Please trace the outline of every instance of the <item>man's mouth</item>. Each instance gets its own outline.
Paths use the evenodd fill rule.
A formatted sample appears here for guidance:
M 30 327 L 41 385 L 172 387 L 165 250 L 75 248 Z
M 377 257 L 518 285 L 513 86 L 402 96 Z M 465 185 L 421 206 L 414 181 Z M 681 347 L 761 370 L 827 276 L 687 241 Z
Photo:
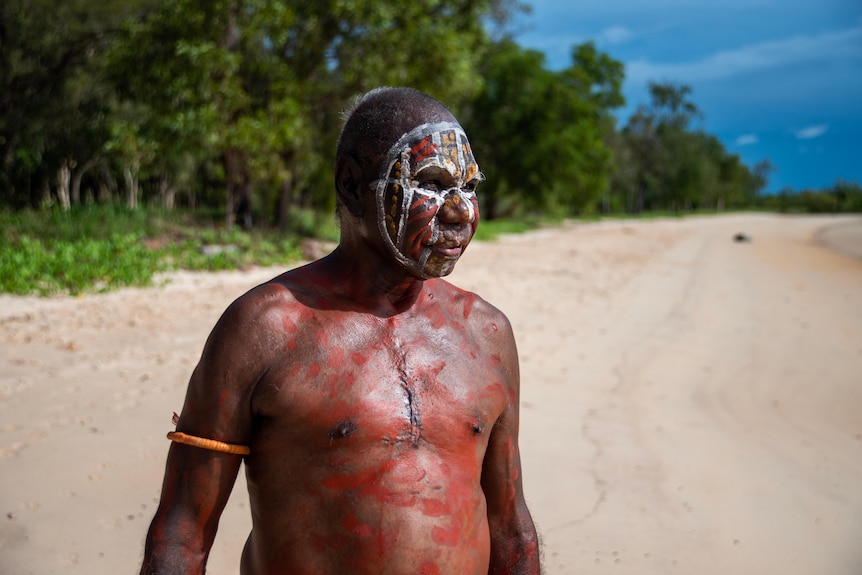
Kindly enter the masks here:
M 459 257 L 463 251 L 463 247 L 459 244 L 447 243 L 442 243 L 430 246 L 432 250 L 437 253 L 446 257 Z

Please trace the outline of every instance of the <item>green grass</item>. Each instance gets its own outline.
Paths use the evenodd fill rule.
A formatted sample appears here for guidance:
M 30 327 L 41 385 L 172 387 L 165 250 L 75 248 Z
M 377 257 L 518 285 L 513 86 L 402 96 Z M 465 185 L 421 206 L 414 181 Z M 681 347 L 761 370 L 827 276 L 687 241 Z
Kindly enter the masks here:
M 153 274 L 164 269 L 157 251 L 152 251 L 143 246 L 132 233 L 104 240 L 95 239 L 63 240 L 45 240 L 24 235 L 0 248 L 0 289 L 5 292 L 17 294 L 35 293 L 45 295 L 62 292 L 75 294 L 84 291 L 102 291 L 128 285 L 147 285 L 151 280 Z
M 109 291 L 126 286 L 149 286 L 157 274 L 174 270 L 219 271 L 258 266 L 285 265 L 302 259 L 300 247 L 301 237 L 313 236 L 326 241 L 337 241 L 339 233 L 333 214 L 322 214 L 307 210 L 298 210 L 292 214 L 294 234 L 283 234 L 271 229 L 256 229 L 248 233 L 236 227 L 228 233 L 224 228 L 220 214 L 201 211 L 194 215 L 184 211 L 132 210 L 115 204 L 72 208 L 68 213 L 59 210 L 11 212 L 0 211 L 0 292 L 23 295 L 77 294 Z M 481 220 L 476 236 L 479 241 L 493 240 L 502 234 L 519 234 L 548 225 L 558 224 L 562 221 L 539 217 L 508 220 Z M 202 252 L 207 247 L 218 247 L 217 252 L 209 255 Z M 602 219 L 592 215 L 584 220 Z
M 208 219 L 196 220 L 186 213 L 126 209 L 115 206 L 92 206 L 71 211 L 0 212 L 0 292 L 24 295 L 74 294 L 107 291 L 125 286 L 150 286 L 156 274 L 177 269 L 213 271 L 243 268 L 252 265 L 278 265 L 302 259 L 298 237 L 284 235 L 272 230 L 245 232 L 236 229 L 228 233 Z M 221 251 L 213 255 L 202 254 L 203 246 L 221 246 Z

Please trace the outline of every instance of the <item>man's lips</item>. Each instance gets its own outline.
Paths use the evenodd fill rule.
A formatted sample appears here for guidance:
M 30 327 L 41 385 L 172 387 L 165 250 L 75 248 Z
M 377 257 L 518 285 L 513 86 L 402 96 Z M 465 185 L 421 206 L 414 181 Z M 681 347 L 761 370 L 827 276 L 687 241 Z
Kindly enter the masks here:
M 446 257 L 459 257 L 463 251 L 463 247 L 459 244 L 443 243 L 429 246 L 433 251 Z

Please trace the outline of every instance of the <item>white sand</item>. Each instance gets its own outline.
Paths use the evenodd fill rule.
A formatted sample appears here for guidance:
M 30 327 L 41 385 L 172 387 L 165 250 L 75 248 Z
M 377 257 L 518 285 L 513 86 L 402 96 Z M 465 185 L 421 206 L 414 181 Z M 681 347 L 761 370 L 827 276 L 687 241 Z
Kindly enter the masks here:
M 852 258 L 861 218 L 736 216 L 578 224 L 472 245 L 451 280 L 477 292 L 509 314 L 518 339 L 522 370 L 521 446 L 527 497 L 544 542 L 545 573 L 857 575 L 862 573 L 862 260 Z M 167 287 L 74 298 L 51 299 L 0 297 L 0 575 L 137 574 L 145 531 L 157 504 L 172 412 L 180 409 L 187 379 L 213 324 L 229 301 L 279 270 L 207 275 L 181 274 Z M 250 523 L 244 483 L 240 480 L 224 516 L 207 571 L 213 575 L 233 575 Z M 731 241 L 737 231 L 751 235 L 751 244 Z

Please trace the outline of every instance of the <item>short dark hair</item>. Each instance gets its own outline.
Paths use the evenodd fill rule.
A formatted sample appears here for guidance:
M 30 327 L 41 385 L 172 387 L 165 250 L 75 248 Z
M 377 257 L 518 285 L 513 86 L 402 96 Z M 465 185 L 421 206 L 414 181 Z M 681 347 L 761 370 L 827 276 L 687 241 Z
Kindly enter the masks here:
M 446 121 L 457 121 L 445 105 L 432 97 L 416 89 L 405 87 L 380 87 L 358 96 L 342 115 L 344 121 L 337 145 L 336 159 L 347 155 L 352 156 L 364 170 L 372 168 L 379 169 L 384 156 L 399 137 L 417 126 L 427 122 Z

